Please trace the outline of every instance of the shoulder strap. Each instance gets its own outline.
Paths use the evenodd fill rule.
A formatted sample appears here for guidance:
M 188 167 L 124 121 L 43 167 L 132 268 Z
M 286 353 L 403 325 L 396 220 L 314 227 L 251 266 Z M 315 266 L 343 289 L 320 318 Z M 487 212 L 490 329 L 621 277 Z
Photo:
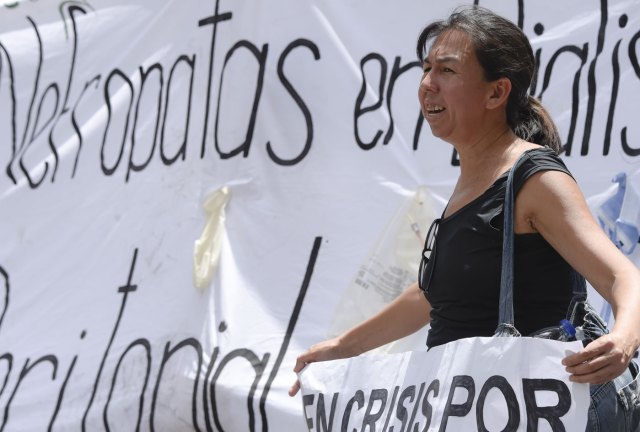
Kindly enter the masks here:
M 499 315 L 499 323 L 495 333 L 496 336 L 520 336 L 520 334 L 514 325 L 513 300 L 513 268 L 514 246 L 514 223 L 513 219 L 514 207 L 513 180 L 515 172 L 525 159 L 527 153 L 523 153 L 518 159 L 509 171 L 506 183 L 505 197 L 503 208 L 503 243 L 500 294 Z
M 517 160 L 509 172 L 506 183 L 505 198 L 503 208 L 503 214 L 504 218 L 503 227 L 503 245 L 501 275 L 499 315 L 499 323 L 494 336 L 521 336 L 514 324 L 513 299 L 513 288 L 514 274 L 513 270 L 514 254 L 514 177 L 518 169 L 527 158 L 527 152 L 525 152 Z M 583 301 L 586 297 L 586 285 L 583 277 L 574 270 L 573 293 L 575 298 L 579 298 Z

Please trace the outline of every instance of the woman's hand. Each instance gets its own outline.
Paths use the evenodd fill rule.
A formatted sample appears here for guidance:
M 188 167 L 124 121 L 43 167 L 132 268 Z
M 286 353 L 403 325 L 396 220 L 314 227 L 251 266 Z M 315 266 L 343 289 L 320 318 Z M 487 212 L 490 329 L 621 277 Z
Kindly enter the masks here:
M 578 383 L 601 384 L 609 381 L 617 377 L 623 373 L 628 366 L 631 359 L 635 352 L 636 348 L 629 339 L 612 332 L 612 333 L 602 336 L 587 345 L 584 349 L 577 353 L 570 355 L 563 359 L 562 364 L 566 367 L 566 371 L 571 374 L 570 380 Z
M 338 337 L 314 345 L 308 350 L 299 356 L 293 371 L 299 373 L 308 363 L 353 357 L 413 333 L 426 325 L 429 321 L 431 307 L 416 281 L 406 289 L 394 300 L 372 317 L 357 325 Z M 289 396 L 294 396 L 300 390 L 300 384 L 297 380 L 289 391 Z
M 295 373 L 299 373 L 304 367 L 310 363 L 314 362 L 332 360 L 351 357 L 356 354 L 349 353 L 343 348 L 341 346 L 339 338 L 334 338 L 315 344 L 305 352 L 301 354 L 297 357 L 296 364 L 293 370 Z M 295 396 L 300 388 L 300 383 L 298 379 L 289 390 L 289 396 Z

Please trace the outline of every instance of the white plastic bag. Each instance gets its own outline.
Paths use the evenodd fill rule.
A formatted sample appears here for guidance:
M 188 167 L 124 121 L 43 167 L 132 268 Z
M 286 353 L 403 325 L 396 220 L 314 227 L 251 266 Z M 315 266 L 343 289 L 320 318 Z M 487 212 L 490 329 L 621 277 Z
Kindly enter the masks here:
M 427 229 L 435 217 L 432 199 L 425 186 L 419 186 L 415 192 L 407 197 L 385 229 L 360 267 L 337 307 L 328 332 L 328 337 L 334 337 L 376 313 L 398 296 L 404 289 L 417 280 L 419 261 Z M 385 347 L 386 351 L 397 351 L 399 346 L 407 346 L 407 349 L 415 349 L 415 342 L 404 340 Z M 424 338 L 424 334 L 413 339 Z M 424 340 L 418 343 L 424 347 Z

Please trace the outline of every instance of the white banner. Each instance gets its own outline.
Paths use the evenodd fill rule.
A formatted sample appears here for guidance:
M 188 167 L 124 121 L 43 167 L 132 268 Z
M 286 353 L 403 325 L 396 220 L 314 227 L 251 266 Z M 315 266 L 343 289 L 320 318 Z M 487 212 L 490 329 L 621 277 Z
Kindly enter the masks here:
M 447 16 L 455 5 L 473 2 L 249 0 L 91 0 L 61 1 L 4 1 L 0 6 L 0 431 L 97 431 L 104 430 L 291 431 L 306 429 L 300 401 L 285 394 L 296 376 L 292 371 L 298 352 L 381 308 L 414 278 L 425 229 L 441 211 L 458 174 L 458 162 L 451 146 L 432 137 L 420 114 L 416 91 L 422 68 L 415 54 L 416 37 L 427 22 Z M 519 24 L 531 39 L 538 65 L 531 92 L 541 98 L 557 121 L 567 151 L 563 156 L 611 237 L 633 260 L 637 258 L 640 134 L 636 107 L 640 84 L 640 2 L 636 0 L 478 1 Z M 424 332 L 385 350 L 424 349 Z
M 307 427 L 310 432 L 343 431 L 478 431 L 584 431 L 586 426 L 589 403 L 589 385 L 572 383 L 559 361 L 570 352 L 575 352 L 582 347 L 580 342 L 567 343 L 531 338 L 467 338 L 436 347 L 426 352 L 413 352 L 365 355 L 351 359 L 309 364 L 300 374 L 303 406 Z

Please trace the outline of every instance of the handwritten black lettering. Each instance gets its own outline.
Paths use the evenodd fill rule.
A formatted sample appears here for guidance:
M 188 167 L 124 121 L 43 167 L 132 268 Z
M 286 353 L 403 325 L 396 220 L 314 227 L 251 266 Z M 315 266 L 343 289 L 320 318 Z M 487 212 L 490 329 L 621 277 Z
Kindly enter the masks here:
M 416 401 L 413 407 L 413 410 L 408 424 L 407 431 L 413 430 L 417 430 L 418 425 L 414 423 L 420 403 L 419 403 L 422 398 L 423 393 L 425 388 L 425 384 L 424 382 L 420 384 L 420 386 L 417 397 L 416 396 Z
M 249 152 L 255 127 L 255 123 L 263 87 L 265 68 L 268 52 L 268 44 L 264 44 L 260 50 L 252 43 L 245 40 L 241 40 L 234 45 L 227 53 L 225 59 L 220 79 L 220 91 L 218 97 L 214 134 L 215 142 L 215 148 L 222 159 L 228 159 L 240 153 L 246 158 L 249 154 Z M 234 149 L 229 151 L 223 151 L 220 147 L 220 140 L 218 135 L 221 106 L 222 91 L 224 80 L 224 73 L 229 62 L 235 51 L 241 48 L 246 48 L 256 59 L 258 64 L 258 68 L 255 92 L 250 117 L 248 123 L 244 142 Z
M 341 432 L 346 432 L 348 429 L 352 411 L 354 404 L 356 404 L 358 410 L 364 406 L 365 400 L 365 393 L 361 390 L 357 390 L 354 395 L 347 403 L 342 419 L 341 428 Z
M 361 139 L 358 124 L 358 118 L 365 114 L 376 110 L 383 106 L 383 95 L 386 81 L 387 67 L 387 63 L 385 59 L 382 55 L 375 53 L 369 53 L 360 61 L 360 66 L 362 77 L 362 82 L 360 91 L 357 98 L 354 110 L 354 131 L 357 144 L 364 150 L 368 150 L 374 148 L 382 135 L 382 130 L 377 130 L 373 138 L 370 142 L 365 142 Z M 367 81 L 365 73 L 365 65 L 372 61 L 376 61 L 379 65 L 379 72 L 380 76 L 378 84 L 378 99 L 374 104 L 366 107 L 361 107 L 367 91 Z
M 483 432 L 489 432 L 484 421 L 484 407 L 486 398 L 490 390 L 496 389 L 503 395 L 507 408 L 507 424 L 501 431 L 506 432 L 517 431 L 520 420 L 520 412 L 517 397 L 513 388 L 505 378 L 498 375 L 494 375 L 487 380 L 483 386 L 479 394 L 476 406 L 476 418 L 478 431 Z
M 396 82 L 401 75 L 412 69 L 422 67 L 422 63 L 419 61 L 413 61 L 401 66 L 401 57 L 397 56 L 395 59 L 389 78 L 389 84 L 387 88 L 386 100 L 386 104 L 390 119 L 388 128 L 383 141 L 385 145 L 389 143 L 394 133 L 394 119 L 392 107 L 392 97 Z
M 439 430 L 440 432 L 444 432 L 446 430 L 449 417 L 464 417 L 470 412 L 475 395 L 475 384 L 473 378 L 467 375 L 458 375 L 453 377 L 447 401 L 442 415 L 442 419 Z M 458 388 L 465 390 L 467 395 L 466 400 L 460 404 L 453 404 L 454 393 L 455 394 Z
M 109 392 L 108 397 L 103 410 L 103 423 L 107 431 L 110 431 L 108 416 L 109 405 L 112 400 L 118 376 L 122 363 L 129 352 L 138 345 L 144 349 L 146 364 L 143 383 L 140 391 L 138 411 L 136 422 L 135 430 L 140 430 L 140 425 L 142 421 L 142 417 L 144 408 L 144 396 L 149 379 L 151 366 L 151 346 L 149 341 L 144 338 L 139 338 L 130 343 L 121 355 L 118 360 L 112 376 L 111 386 Z M 127 387 L 131 386 L 132 376 L 126 377 Z
M 541 100 L 549 85 L 552 73 L 559 57 L 565 54 L 574 54 L 580 60 L 580 64 L 575 73 L 573 82 L 572 91 L 571 116 L 567 139 L 564 145 L 565 154 L 570 156 L 572 149 L 573 141 L 575 133 L 578 115 L 579 114 L 580 82 L 582 71 L 587 61 L 588 55 L 588 44 L 584 44 L 582 48 L 574 45 L 563 46 L 556 51 L 551 57 L 545 68 L 541 92 L 537 95 Z M 562 69 L 566 74 L 566 65 Z
M 21 371 L 15 386 L 5 406 L 3 422 L 0 431 L 3 431 L 9 419 L 10 406 L 17 393 L 20 386 L 26 376 L 41 363 L 49 363 L 52 367 L 52 375 L 51 380 L 55 380 L 58 368 L 58 358 L 54 355 L 51 354 L 40 357 L 31 363 L 31 359 L 27 358 Z
M 398 395 L 400 388 L 399 386 L 395 386 L 390 404 L 391 408 L 395 406 L 396 399 Z M 393 409 L 389 409 L 388 412 L 385 422 L 384 426 L 384 430 L 386 431 L 393 413 L 394 411 Z
M 312 431 L 314 427 L 313 420 L 307 413 L 307 407 L 312 406 L 313 406 L 315 400 L 315 396 L 316 395 L 313 394 L 309 395 L 303 395 L 302 399 L 303 403 L 303 411 L 305 415 L 305 421 L 306 419 L 307 428 Z M 319 393 L 319 397 L 322 396 L 324 401 L 324 395 Z M 319 411 L 319 406 L 318 409 Z
M 518 379 L 517 388 L 522 388 L 522 392 L 518 395 L 507 378 L 500 375 L 491 376 L 484 382 L 476 400 L 476 382 L 471 375 L 456 375 L 450 378 L 448 395 L 440 394 L 442 378 L 436 378 L 429 382 L 409 383 L 402 387 L 397 385 L 393 387 L 393 395 L 389 401 L 390 388 L 378 387 L 368 390 L 355 388 L 348 393 L 333 393 L 331 407 L 327 422 L 326 394 L 320 392 L 303 395 L 303 410 L 309 431 L 330 432 L 338 425 L 333 419 L 340 422 L 340 431 L 370 432 L 380 430 L 391 432 L 414 432 L 430 430 L 433 419 L 440 417 L 440 424 L 437 430 L 444 431 L 456 426 L 449 421 L 452 416 L 460 418 L 457 428 L 464 424 L 466 428 L 474 426 L 480 431 L 488 431 L 485 421 L 485 410 L 487 398 L 493 389 L 502 396 L 506 405 L 503 418 L 501 411 L 500 417 L 505 423 L 503 431 L 516 431 L 520 427 L 521 407 L 526 410 L 527 420 L 527 430 L 537 430 L 540 419 L 544 419 L 555 431 L 564 431 L 563 418 L 572 404 L 571 395 L 565 383 L 559 380 L 542 378 L 528 378 Z M 553 406 L 539 406 L 536 401 L 536 392 L 554 392 L 559 402 Z M 471 426 L 472 419 L 461 419 L 470 413 L 475 404 L 475 421 Z M 355 427 L 356 418 L 362 418 L 362 423 Z M 441 399 L 437 404 L 439 396 L 446 397 L 446 403 Z M 439 413 L 435 413 L 434 406 L 439 406 Z M 342 415 L 341 419 L 335 416 L 338 412 Z M 519 401 L 525 402 L 523 407 Z M 496 402 L 493 398 L 491 405 Z
M 125 181 L 128 181 L 131 171 L 141 171 L 149 165 L 153 157 L 157 142 L 158 134 L 160 127 L 160 118 L 162 110 L 162 93 L 164 89 L 164 81 L 162 64 L 154 63 L 147 69 L 140 67 L 139 71 L 141 78 L 140 88 L 134 113 L 133 128 L 131 136 L 131 148 Z M 153 72 L 157 72 L 153 75 L 157 76 L 157 89 L 153 88 L 150 91 L 157 96 L 157 100 L 155 109 L 156 113 L 153 129 L 153 136 L 151 143 L 147 143 L 146 159 L 139 163 L 134 162 L 134 152 L 136 148 L 136 139 L 141 102 L 144 101 L 145 90 L 149 77 Z M 143 111 L 144 118 L 148 118 L 150 113 Z
M 563 143 L 565 157 L 573 156 L 573 144 L 577 139 L 581 139 L 581 147 L 578 156 L 585 156 L 594 151 L 600 151 L 599 147 L 592 145 L 592 141 L 602 143 L 602 156 L 611 155 L 613 142 L 611 138 L 616 116 L 616 106 L 619 90 L 627 84 L 621 81 L 620 71 L 622 59 L 620 53 L 620 48 L 626 37 L 619 37 L 615 43 L 607 45 L 608 27 L 610 19 L 609 6 L 607 0 L 599 0 L 598 25 L 594 30 L 596 43 L 589 41 L 579 44 L 569 44 L 558 48 L 548 56 L 543 46 L 536 49 L 534 53 L 535 67 L 529 93 L 542 99 L 550 84 L 556 76 L 566 76 L 567 69 L 574 71 L 570 97 L 571 115 Z M 358 122 L 368 113 L 382 109 L 385 97 L 385 86 L 389 86 L 386 95 L 386 106 L 390 119 L 390 125 L 384 136 L 383 144 L 390 143 L 394 134 L 394 119 L 389 107 L 390 89 L 393 84 L 393 71 L 387 78 L 387 65 L 391 61 L 377 53 L 369 53 L 362 58 L 361 65 L 362 78 L 360 91 L 355 101 L 354 118 L 354 138 L 357 145 L 364 150 L 369 150 L 375 147 L 382 136 L 383 130 L 377 129 L 370 140 L 363 139 L 362 127 Z M 614 47 L 610 51 L 611 69 L 605 72 L 612 74 L 609 105 L 596 103 L 604 87 L 599 84 L 599 75 L 606 70 L 599 67 L 601 57 L 610 54 L 605 50 L 610 46 Z M 620 130 L 620 147 L 625 154 L 633 157 L 640 156 L 640 148 L 633 148 L 628 141 L 628 130 L 626 126 Z M 634 68 L 636 75 L 640 76 L 640 66 L 636 51 L 637 33 L 630 38 L 628 53 L 628 59 Z M 599 110 L 606 111 L 599 118 L 607 118 L 603 137 L 592 137 L 593 123 Z M 517 10 L 517 26 L 526 30 L 527 9 L 524 4 L 533 5 L 533 1 L 528 3 L 523 0 L 519 0 Z M 418 151 L 421 132 L 424 126 L 424 118 L 419 114 L 413 136 L 413 150 Z M 365 91 L 369 87 L 377 88 L 377 98 L 374 103 L 368 106 L 363 106 Z M 365 65 L 377 66 L 380 76 L 379 81 L 370 79 L 364 71 Z M 621 14 L 618 20 L 618 27 L 625 30 L 629 21 L 627 14 Z M 534 33 L 539 36 L 544 33 L 544 23 L 536 23 L 533 27 Z M 453 149 L 451 160 L 451 166 L 460 166 L 457 154 Z M 578 123 L 580 116 L 580 109 L 584 110 L 582 124 Z M 582 138 L 576 138 L 577 130 L 582 130 Z M 579 60 L 574 68 L 572 58 Z M 404 74 L 413 63 L 408 63 Z M 583 73 L 586 66 L 586 78 Z M 474 4 L 482 3 L 475 0 Z
M 132 280 L 138 253 L 138 249 L 135 248 L 128 278 L 126 284 L 118 288 L 118 292 L 123 294 L 121 305 L 112 333 L 104 353 L 98 370 L 96 376 L 89 401 L 82 418 L 81 427 L 83 432 L 86 430 L 86 422 L 88 415 L 96 396 L 99 384 L 106 362 L 108 356 L 116 334 L 126 306 L 126 302 L 129 294 L 135 292 L 138 286 L 132 284 Z
M 160 142 L 160 155 L 162 160 L 165 165 L 170 165 L 180 158 L 184 161 L 187 155 L 187 144 L 189 133 L 189 128 L 191 115 L 193 92 L 194 72 L 196 59 L 195 55 L 189 57 L 186 55 L 181 55 L 175 62 L 171 69 L 168 80 L 164 106 L 165 106 L 162 122 Z M 170 96 L 172 93 L 172 85 L 176 69 L 181 63 L 185 63 L 189 69 L 189 88 L 186 94 L 187 99 L 186 104 L 184 126 L 184 132 L 182 142 L 173 156 L 167 156 L 165 146 L 165 136 L 166 126 L 168 122 L 167 118 L 173 124 L 177 124 L 177 120 L 174 122 L 172 117 L 168 117 L 170 110 L 175 105 L 170 102 Z M 180 89 L 176 89 L 176 93 L 180 94 Z
M 408 410 L 404 402 L 408 400 L 409 404 L 415 400 L 416 394 L 416 385 L 411 385 L 405 388 L 404 388 L 400 395 L 396 409 L 396 418 L 401 421 L 402 425 L 400 429 L 402 431 L 404 431 L 409 418 Z M 388 432 L 392 432 L 395 430 L 394 427 L 390 427 Z
M 195 53 L 184 52 L 151 65 L 140 65 L 129 71 L 119 67 L 108 68 L 93 76 L 85 76 L 77 66 L 84 56 L 78 18 L 91 19 L 92 11 L 76 3 L 64 4 L 61 9 L 64 20 L 53 24 L 64 26 L 68 34 L 68 64 L 57 79 L 43 82 L 50 65 L 49 45 L 42 39 L 38 21 L 26 17 L 27 27 L 33 34 L 34 59 L 32 79 L 27 97 L 19 88 L 28 84 L 16 81 L 16 64 L 9 48 L 0 41 L 0 78 L 3 82 L 1 123 L 5 128 L 1 146 L 7 159 L 0 161 L 4 168 L 4 176 L 16 187 L 21 179 L 32 189 L 40 188 L 64 174 L 75 180 L 85 163 L 89 170 L 98 165 L 106 177 L 120 174 L 125 183 L 157 163 L 166 167 L 198 156 L 188 148 L 201 138 L 199 157 L 204 158 L 209 144 L 213 144 L 217 156 L 221 161 L 237 157 L 248 158 L 255 141 L 260 140 L 255 134 L 265 77 L 272 69 L 267 67 L 272 56 L 268 42 L 258 44 L 244 38 L 232 43 L 228 50 L 220 50 L 218 43 L 220 33 L 231 27 L 226 24 L 243 18 L 231 11 L 221 11 L 220 0 L 214 0 L 212 14 L 193 22 L 197 28 L 211 27 L 207 61 L 198 62 Z M 591 141 L 601 143 L 603 157 L 615 153 L 617 142 L 613 137 L 620 133 L 620 151 L 631 157 L 640 156 L 640 148 L 630 143 L 628 125 L 615 131 L 618 96 L 627 83 L 620 71 L 627 58 L 637 75 L 640 68 L 636 50 L 638 33 L 627 36 L 630 20 L 626 13 L 618 16 L 616 41 L 607 43 L 612 34 L 610 6 L 606 0 L 600 0 L 598 25 L 593 29 L 595 40 L 561 46 L 548 54 L 543 45 L 535 49 L 535 72 L 530 92 L 542 98 L 555 78 L 570 69 L 573 81 L 570 94 L 571 115 L 563 142 L 566 156 L 574 156 L 573 144 L 581 139 L 580 157 L 601 149 Z M 378 143 L 391 144 L 399 132 L 403 137 L 410 134 L 398 130 L 397 116 L 393 111 L 393 93 L 398 81 L 420 66 L 420 60 L 405 61 L 400 55 L 384 56 L 374 51 L 360 57 L 361 83 L 354 103 L 353 120 L 354 142 L 363 150 L 372 150 Z M 321 60 L 320 44 L 308 39 L 298 38 L 289 43 L 279 56 L 275 70 L 279 81 L 302 113 L 306 136 L 298 151 L 288 154 L 267 136 L 263 141 L 270 161 L 279 166 L 295 166 L 310 155 L 315 133 L 314 114 L 303 98 L 303 89 L 294 87 L 291 72 L 285 72 L 285 63 L 298 48 L 310 50 L 316 62 Z M 230 71 L 229 62 L 239 50 L 245 50 L 256 59 L 257 72 L 246 76 L 247 84 L 255 86 L 242 141 L 233 144 L 221 129 L 223 117 L 229 110 L 227 99 L 221 98 Z M 101 143 L 88 143 L 79 117 L 83 104 L 98 100 L 104 106 L 107 117 Z M 60 159 L 62 136 L 68 146 L 70 136 L 77 139 L 75 157 Z M 532 3 L 519 0 L 517 6 L 517 25 L 526 30 L 527 9 Z M 424 123 L 423 117 L 417 113 L 413 135 L 413 150 L 418 151 Z M 100 150 L 100 163 L 81 157 L 86 146 L 95 144 Z M 606 118 L 603 136 L 592 137 L 594 118 Z M 382 109 L 388 118 L 386 125 L 374 120 L 362 122 Z M 605 90 L 599 82 L 602 72 L 612 76 L 610 89 Z M 194 88 L 207 88 L 201 104 L 194 97 Z M 610 92 L 609 104 L 597 104 L 603 91 Z M 536 35 L 543 35 L 544 23 L 536 23 L 533 29 Z M 611 68 L 601 68 L 601 57 L 610 57 Z M 452 152 L 451 165 L 459 165 L 457 154 Z M 193 116 L 194 103 L 203 115 Z M 222 59 L 221 69 L 216 71 L 213 64 Z M 62 163 L 70 165 L 68 170 L 60 170 Z M 365 94 L 374 101 L 365 103 Z M 117 93 L 120 103 L 114 104 Z M 215 123 L 211 134 L 210 123 Z M 194 130 L 203 135 L 194 136 Z M 627 54 L 623 48 L 628 43 Z
M 104 88 L 104 98 L 107 108 L 107 121 L 103 137 L 101 152 L 101 164 L 102 170 L 105 175 L 113 175 L 116 171 L 123 157 L 129 126 L 130 114 L 134 101 L 134 89 L 133 84 L 124 72 L 118 69 L 114 69 L 107 77 Z M 111 101 L 112 97 L 110 90 L 112 81 L 116 78 L 119 78 L 123 85 L 116 86 L 116 93 L 122 94 L 121 88 L 125 86 L 128 90 L 128 108 L 124 115 L 123 126 L 112 133 L 116 135 L 116 139 L 121 136 L 120 143 L 117 152 L 117 156 L 115 161 L 111 166 L 107 166 L 105 160 L 105 149 L 107 146 L 107 139 L 112 123 L 113 110 Z
M 571 395 L 569 390 L 565 383 L 561 381 L 553 379 L 522 379 L 524 399 L 527 415 L 527 432 L 537 431 L 539 420 L 544 419 L 548 422 L 554 432 L 563 432 L 566 430 L 563 423 L 560 418 L 568 412 L 571 406 Z M 557 393 L 558 399 L 558 403 L 553 406 L 538 406 L 536 400 L 535 393 L 544 391 Z
M 637 43 L 640 38 L 640 30 L 634 34 L 629 43 L 628 50 L 629 58 L 635 73 L 638 78 L 640 78 L 640 64 L 638 58 L 636 47 Z M 621 129 L 621 143 L 624 153 L 630 156 L 640 156 L 640 148 L 632 148 L 628 142 L 627 133 L 627 125 Z
M 372 389 L 363 420 L 362 425 L 360 430 L 364 432 L 367 428 L 371 431 L 375 431 L 375 424 L 383 414 L 387 402 L 388 392 L 386 389 Z M 379 405 L 377 411 L 373 412 L 373 407 L 377 404 Z
M 339 395 L 339 393 L 334 393 L 331 402 L 331 407 L 329 413 L 329 417 L 327 421 L 327 418 L 324 397 L 324 394 L 319 394 L 318 404 L 317 405 L 316 422 L 317 428 L 319 432 L 331 432 L 335 414 L 336 412 L 336 407 Z
M 21 145 L 19 150 L 13 156 L 15 159 L 20 154 L 19 163 L 20 169 L 27 180 L 30 187 L 33 188 L 37 187 L 41 182 L 44 177 L 44 173 L 40 181 L 34 182 L 29 173 L 30 171 L 24 164 L 22 158 L 33 142 L 35 133 L 36 124 L 33 127 L 30 139 L 27 141 L 28 132 L 35 102 L 37 97 L 41 75 L 43 60 L 43 43 L 36 23 L 29 16 L 27 19 L 33 27 L 35 35 L 37 39 L 38 49 L 38 63 L 34 85 L 25 123 Z M 47 170 L 47 166 L 45 161 L 45 174 Z
M 74 355 L 73 359 L 71 362 L 60 389 L 56 403 L 56 405 L 49 424 L 48 431 L 51 431 L 56 420 L 59 412 L 62 405 L 63 400 L 65 391 L 70 378 L 77 361 L 79 355 Z M 87 331 L 83 330 L 80 335 L 80 339 L 84 339 Z
M 150 431 L 154 431 L 155 427 L 154 420 L 156 407 L 160 386 L 165 368 L 170 358 L 182 349 L 189 347 L 193 348 L 197 357 L 197 370 L 201 371 L 203 362 L 203 350 L 202 346 L 198 340 L 194 338 L 188 338 L 179 342 L 175 347 L 171 348 L 171 342 L 166 343 L 161 361 L 154 388 L 151 405 L 149 419 L 149 425 Z M 197 419 L 197 394 L 200 374 L 195 374 L 192 399 L 191 403 L 192 407 L 192 419 L 194 430 L 201 431 Z M 217 350 L 211 362 L 211 364 L 215 363 L 217 355 Z M 205 399 L 205 406 L 207 406 L 207 399 Z M 204 395 L 208 394 L 205 390 Z
M 203 158 L 205 154 L 205 150 L 208 133 L 208 127 L 212 86 L 213 80 L 213 70 L 215 55 L 216 38 L 218 27 L 218 23 L 232 19 L 232 12 L 219 13 L 219 0 L 215 0 L 214 14 L 212 16 L 202 19 L 198 22 L 198 26 L 201 27 L 209 25 L 212 25 L 212 36 L 210 46 L 206 99 L 205 106 L 205 112 L 202 137 L 202 141 L 200 157 Z
M 282 53 L 278 62 L 278 76 L 284 87 L 294 100 L 302 112 L 305 120 L 307 131 L 307 138 L 303 150 L 297 157 L 288 160 L 278 157 L 275 153 L 272 147 L 271 142 L 267 142 L 267 152 L 270 158 L 279 165 L 286 166 L 295 165 L 305 158 L 311 147 L 313 139 L 313 123 L 311 113 L 301 97 L 284 73 L 284 63 L 289 54 L 298 47 L 303 46 L 309 49 L 313 53 L 315 60 L 320 60 L 320 52 L 318 46 L 311 41 L 304 39 L 298 39 L 288 45 Z
M 438 396 L 440 388 L 440 382 L 437 378 L 429 384 L 422 405 L 422 413 L 425 417 L 426 421 L 425 425 L 422 431 L 427 432 L 431 424 L 433 413 L 433 407 L 429 401 L 429 395 L 432 394 L 434 398 Z
M 272 384 L 280 369 L 297 323 L 312 277 L 322 241 L 318 236 L 314 241 L 302 282 L 281 344 L 275 355 L 271 352 L 257 353 L 250 348 L 240 347 L 223 354 L 219 347 L 214 347 L 206 361 L 201 342 L 192 336 L 176 342 L 168 341 L 160 353 L 156 353 L 149 339 L 141 336 L 132 341 L 119 353 L 113 352 L 114 340 L 120 331 L 130 295 L 134 295 L 140 288 L 134 281 L 138 253 L 138 249 L 134 250 L 126 283 L 117 290 L 122 295 L 119 310 L 86 399 L 87 404 L 79 423 L 79 430 L 89 430 L 100 417 L 105 431 L 114 429 L 115 412 L 110 412 L 110 403 L 120 398 L 119 392 L 126 392 L 128 397 L 138 398 L 134 411 L 138 413 L 136 418 L 131 417 L 131 429 L 144 429 L 142 423 L 148 421 L 149 430 L 154 431 L 158 400 L 169 396 L 174 389 L 161 384 L 174 376 L 169 371 L 180 370 L 171 366 L 171 360 L 179 353 L 192 353 L 194 369 L 192 396 L 190 401 L 192 426 L 194 430 L 200 431 L 202 427 L 198 423 L 198 410 L 204 410 L 205 431 L 227 430 L 218 408 L 217 384 L 232 363 L 246 362 L 255 372 L 247 391 L 248 431 L 255 432 L 257 420 L 254 411 L 256 395 L 260 394 L 259 407 L 263 432 L 268 432 L 269 422 L 266 404 Z M 0 357 L 4 378 L 1 379 L 0 396 L 7 390 L 11 392 L 1 408 L 3 414 L 0 431 L 8 427 L 12 404 L 18 395 L 35 384 L 41 385 L 43 375 L 54 386 L 56 393 L 52 401 L 52 411 L 47 430 L 53 429 L 63 408 L 67 389 L 76 378 L 73 373 L 80 359 L 80 354 L 74 355 L 68 364 L 61 364 L 58 356 L 52 353 L 35 358 L 27 357 L 12 387 L 8 387 L 17 357 L 13 352 L 5 352 Z M 324 398 L 319 400 L 317 423 L 323 430 L 330 431 L 336 415 L 338 394 L 332 396 L 331 407 L 327 416 Z M 4 288 L 4 304 L 0 317 L 1 328 L 10 304 L 10 274 L 0 265 L 0 289 Z M 123 376 L 131 370 L 130 365 L 135 366 L 136 377 Z M 80 332 L 80 341 L 87 337 L 86 329 Z M 158 364 L 155 379 L 151 375 L 156 363 Z M 218 331 L 226 331 L 227 325 L 221 325 Z M 78 403 L 78 395 L 74 395 L 74 403 Z M 131 386 L 138 387 L 139 394 Z

